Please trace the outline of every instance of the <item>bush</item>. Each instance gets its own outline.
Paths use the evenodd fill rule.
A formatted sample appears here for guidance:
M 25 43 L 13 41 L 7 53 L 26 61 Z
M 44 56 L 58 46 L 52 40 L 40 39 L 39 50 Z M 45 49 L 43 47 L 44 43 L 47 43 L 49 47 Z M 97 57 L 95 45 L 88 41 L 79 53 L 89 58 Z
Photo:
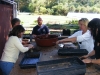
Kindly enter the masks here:
M 75 10 L 75 12 L 80 12 L 81 8 L 81 6 L 78 6 Z
M 78 20 L 72 20 L 70 21 L 66 21 L 67 24 L 72 25 L 73 24 L 74 25 L 78 25 Z
M 81 13 L 86 12 L 87 12 L 87 11 L 86 7 L 81 7 L 80 12 L 83 12 Z
M 58 4 L 60 5 L 56 5 L 52 7 L 52 8 L 54 12 L 51 14 L 56 15 L 67 15 L 68 11 L 68 8 L 64 7 L 62 3 Z
M 74 12 L 75 10 L 75 9 L 74 5 L 73 5 L 69 7 L 69 11 Z
M 53 9 L 47 8 L 47 13 L 45 13 L 50 15 L 54 13 Z
M 40 8 L 39 12 L 43 14 L 46 14 L 47 10 L 45 7 L 40 7 Z

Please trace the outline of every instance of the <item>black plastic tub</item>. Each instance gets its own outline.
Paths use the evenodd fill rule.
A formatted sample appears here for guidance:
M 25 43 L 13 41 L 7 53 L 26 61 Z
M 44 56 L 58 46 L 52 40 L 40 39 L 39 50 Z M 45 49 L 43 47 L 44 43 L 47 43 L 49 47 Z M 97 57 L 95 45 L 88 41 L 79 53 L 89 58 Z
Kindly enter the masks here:
M 39 58 L 40 54 L 39 50 L 35 49 L 37 48 L 32 48 L 34 49 L 30 49 L 27 53 L 26 51 L 25 56 L 28 58 L 36 58 L 34 57 Z
M 19 65 L 21 69 L 36 68 L 36 63 L 39 62 L 40 54 L 40 52 L 27 52 L 24 57 L 21 61 Z
M 63 59 L 54 60 L 39 62 L 37 64 L 37 71 L 38 75 L 85 75 L 86 71 L 86 66 L 79 58 L 75 57 L 71 58 L 69 58 Z
M 68 48 L 63 48 L 58 50 L 58 55 L 65 56 L 81 56 L 89 54 L 87 53 L 89 52 L 85 49 L 80 49 Z
M 58 40 L 62 40 L 63 39 L 68 38 L 68 36 L 58 36 Z

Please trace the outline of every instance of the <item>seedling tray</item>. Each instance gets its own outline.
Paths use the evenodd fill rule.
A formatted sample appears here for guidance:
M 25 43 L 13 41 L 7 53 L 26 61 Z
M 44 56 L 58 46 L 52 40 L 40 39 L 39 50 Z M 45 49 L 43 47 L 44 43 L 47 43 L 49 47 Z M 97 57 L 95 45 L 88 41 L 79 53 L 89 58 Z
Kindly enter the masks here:
M 75 57 L 71 58 L 69 58 L 63 59 L 54 60 L 39 62 L 37 64 L 37 71 L 38 75 L 84 75 L 86 71 L 86 66 L 79 58 Z
M 21 69 L 36 68 L 36 63 L 39 62 L 40 54 L 40 52 L 33 52 L 29 54 L 27 52 L 24 57 L 21 61 L 19 65 Z
M 85 49 L 80 49 L 68 48 L 63 48 L 58 50 L 58 55 L 65 56 L 81 56 L 89 54 L 87 53 L 89 52 Z

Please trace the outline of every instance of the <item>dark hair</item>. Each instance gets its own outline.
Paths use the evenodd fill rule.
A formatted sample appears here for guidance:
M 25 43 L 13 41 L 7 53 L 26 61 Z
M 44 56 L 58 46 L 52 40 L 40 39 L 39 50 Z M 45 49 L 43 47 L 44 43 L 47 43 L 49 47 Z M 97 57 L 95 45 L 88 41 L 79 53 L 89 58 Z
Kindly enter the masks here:
M 92 34 L 94 39 L 99 42 L 100 42 L 100 19 L 99 18 L 96 18 L 92 19 L 88 24 L 89 29 L 90 27 L 91 33 Z
M 9 38 L 11 36 L 15 36 L 19 37 L 19 33 L 26 31 L 25 30 L 23 26 L 22 25 L 18 25 L 16 26 L 15 26 L 12 30 L 9 35 Z
M 15 22 L 20 22 L 20 19 L 16 18 L 15 18 L 11 20 L 12 27 L 15 27 L 13 26 L 17 23 Z

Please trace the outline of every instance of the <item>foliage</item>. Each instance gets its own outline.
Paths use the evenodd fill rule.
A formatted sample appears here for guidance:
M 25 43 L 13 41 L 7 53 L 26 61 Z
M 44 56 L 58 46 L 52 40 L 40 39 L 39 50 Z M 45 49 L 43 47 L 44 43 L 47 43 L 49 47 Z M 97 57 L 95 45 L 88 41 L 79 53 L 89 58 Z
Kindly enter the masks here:
M 100 13 L 100 0 L 15 0 L 18 4 L 18 10 L 22 11 L 23 12 L 30 12 L 38 14 L 44 14 L 59 15 L 67 15 L 68 12 L 80 12 L 85 13 L 83 12 L 96 13 Z
M 78 20 L 72 19 L 74 20 L 68 21 L 67 19 L 66 23 L 69 25 L 74 25 L 75 26 L 76 25 L 77 27 L 78 23 Z
M 77 25 L 66 24 L 60 25 L 62 24 L 45 24 L 47 25 L 49 29 L 79 29 L 79 26 Z

